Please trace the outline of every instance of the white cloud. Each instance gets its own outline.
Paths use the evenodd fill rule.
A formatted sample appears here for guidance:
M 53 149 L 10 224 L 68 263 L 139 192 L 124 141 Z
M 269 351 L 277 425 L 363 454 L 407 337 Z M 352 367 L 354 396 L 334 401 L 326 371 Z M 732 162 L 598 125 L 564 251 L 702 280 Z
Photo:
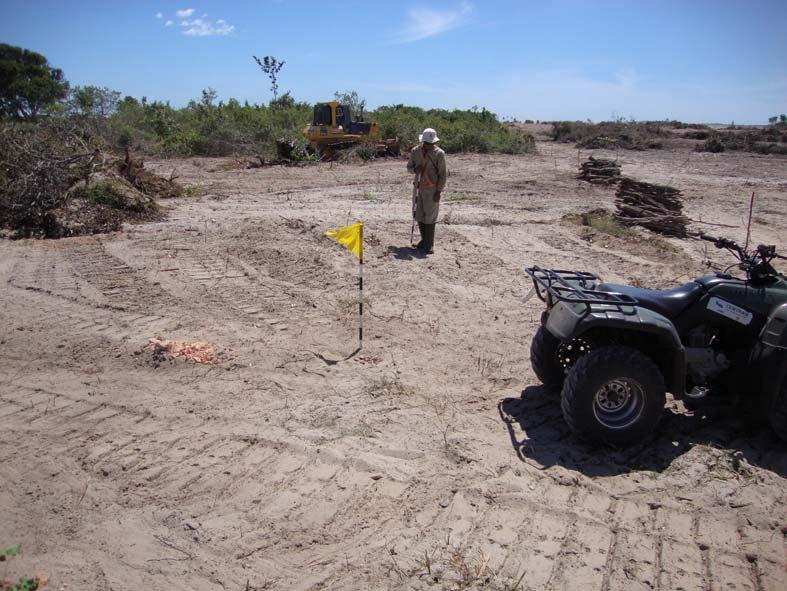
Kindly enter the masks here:
M 426 7 L 414 8 L 409 11 L 407 23 L 394 40 L 399 43 L 410 43 L 438 35 L 461 26 L 466 23 L 468 18 L 473 11 L 473 5 L 467 1 L 462 1 L 456 9 L 441 11 Z
M 192 8 L 177 10 L 175 13 L 178 21 L 168 19 L 164 24 L 165 27 L 170 27 L 177 24 L 181 28 L 184 35 L 197 37 L 218 36 L 227 36 L 235 30 L 235 26 L 222 19 L 210 19 L 205 12 L 200 18 L 190 18 L 196 11 Z M 163 18 L 162 13 L 157 13 L 156 18 Z
M 215 20 L 203 18 L 197 18 L 190 20 L 184 20 L 179 23 L 181 27 L 185 27 L 183 34 L 189 36 L 224 36 L 229 34 L 235 30 L 235 26 L 228 23 L 222 19 Z
M 163 13 L 159 12 L 155 14 L 155 18 L 159 19 L 163 19 L 164 16 Z

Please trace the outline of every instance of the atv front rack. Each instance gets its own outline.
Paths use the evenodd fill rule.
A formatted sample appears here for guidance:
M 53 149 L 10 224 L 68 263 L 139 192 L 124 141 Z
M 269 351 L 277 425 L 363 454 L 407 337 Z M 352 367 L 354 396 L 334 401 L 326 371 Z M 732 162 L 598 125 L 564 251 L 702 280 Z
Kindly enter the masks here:
M 638 301 L 629 295 L 613 292 L 599 291 L 594 288 L 600 280 L 596 275 L 588 272 L 554 269 L 546 269 L 536 266 L 524 269 L 533 281 L 535 293 L 550 308 L 558 301 L 574 304 L 585 304 L 589 313 L 591 305 L 607 305 L 619 308 L 621 312 L 632 313 L 622 308 L 630 308 L 637 305 Z

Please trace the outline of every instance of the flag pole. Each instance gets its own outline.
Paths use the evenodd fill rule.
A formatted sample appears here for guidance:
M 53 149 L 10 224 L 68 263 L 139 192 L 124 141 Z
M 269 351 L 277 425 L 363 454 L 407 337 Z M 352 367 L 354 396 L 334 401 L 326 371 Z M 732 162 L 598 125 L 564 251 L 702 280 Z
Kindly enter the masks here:
M 359 257 L 359 275 L 358 279 L 359 289 L 359 345 L 358 349 L 361 350 L 363 343 L 363 302 L 364 298 L 363 285 L 363 224 L 360 228 L 361 249 L 361 253 Z

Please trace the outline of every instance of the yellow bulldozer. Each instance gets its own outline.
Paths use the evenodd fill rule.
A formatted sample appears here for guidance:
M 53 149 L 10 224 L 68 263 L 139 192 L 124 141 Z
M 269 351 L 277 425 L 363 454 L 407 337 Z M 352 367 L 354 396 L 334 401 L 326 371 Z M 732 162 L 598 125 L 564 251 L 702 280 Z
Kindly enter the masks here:
M 364 145 L 375 150 L 378 155 L 400 155 L 400 149 L 399 138 L 381 139 L 380 127 L 375 123 L 364 122 L 362 112 L 359 121 L 353 121 L 350 107 L 334 101 L 315 104 L 312 123 L 303 130 L 310 151 L 314 152 L 322 159 L 330 159 L 339 151 L 360 145 Z

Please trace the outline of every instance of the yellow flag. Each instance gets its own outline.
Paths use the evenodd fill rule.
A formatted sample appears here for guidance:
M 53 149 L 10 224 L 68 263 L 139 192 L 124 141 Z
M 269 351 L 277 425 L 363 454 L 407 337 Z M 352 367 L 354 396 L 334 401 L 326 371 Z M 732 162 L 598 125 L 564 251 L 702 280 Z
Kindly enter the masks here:
M 326 231 L 325 235 L 333 239 L 342 244 L 359 258 L 363 259 L 363 223 L 357 223 L 352 225 L 336 229 Z

